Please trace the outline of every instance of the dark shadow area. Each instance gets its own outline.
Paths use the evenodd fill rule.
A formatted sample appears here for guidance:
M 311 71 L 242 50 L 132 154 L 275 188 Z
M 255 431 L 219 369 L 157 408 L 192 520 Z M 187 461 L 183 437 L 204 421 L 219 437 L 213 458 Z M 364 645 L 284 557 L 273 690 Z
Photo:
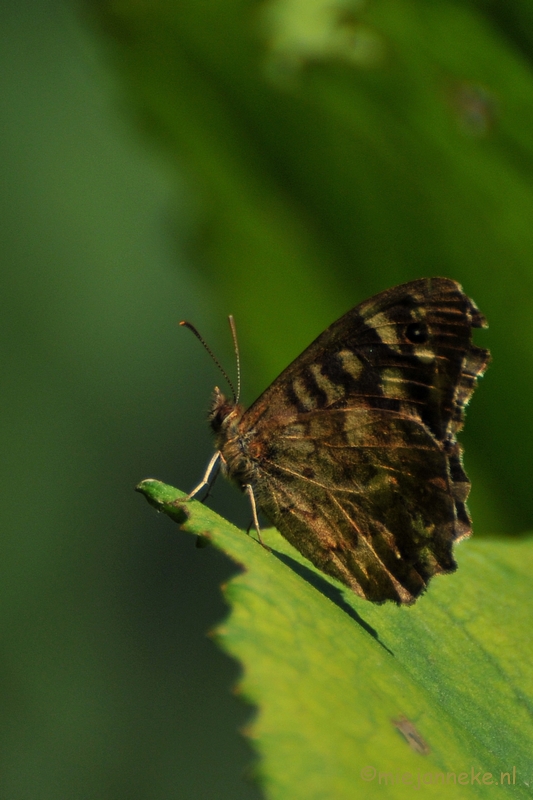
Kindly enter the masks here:
M 385 645 L 380 641 L 378 632 L 361 617 L 344 599 L 340 591 L 319 575 L 294 559 L 276 550 L 271 550 L 272 554 L 330 600 L 349 616 L 377 641 L 379 645 L 394 657 L 394 653 Z

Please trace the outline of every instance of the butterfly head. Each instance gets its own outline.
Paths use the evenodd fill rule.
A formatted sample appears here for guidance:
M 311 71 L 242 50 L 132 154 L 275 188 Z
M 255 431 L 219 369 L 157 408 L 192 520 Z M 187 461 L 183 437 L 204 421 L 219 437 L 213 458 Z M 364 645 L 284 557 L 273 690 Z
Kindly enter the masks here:
M 244 408 L 239 404 L 240 390 L 240 358 L 235 326 L 233 318 L 230 314 L 229 320 L 235 351 L 237 366 L 237 393 L 226 372 L 203 338 L 194 326 L 185 320 L 181 321 L 180 325 L 189 328 L 198 339 L 207 351 L 226 379 L 233 395 L 232 400 L 228 400 L 217 386 L 214 390 L 208 420 L 215 435 L 218 447 L 222 447 L 225 442 L 238 436 L 238 424 L 244 412 Z
M 228 400 L 224 394 L 220 391 L 219 386 L 214 388 L 209 415 L 209 423 L 216 436 L 220 436 L 225 439 L 228 438 L 229 429 L 237 424 L 241 417 L 243 412 L 243 407 L 234 400 Z

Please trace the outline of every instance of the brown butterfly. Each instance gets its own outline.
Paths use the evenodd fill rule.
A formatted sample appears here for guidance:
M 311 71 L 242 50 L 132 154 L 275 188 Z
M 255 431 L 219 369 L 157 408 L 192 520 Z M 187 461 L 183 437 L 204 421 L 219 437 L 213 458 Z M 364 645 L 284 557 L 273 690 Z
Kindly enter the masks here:
M 462 467 L 462 450 L 455 437 L 464 421 L 464 409 L 490 359 L 489 352 L 472 344 L 471 328 L 487 327 L 486 320 L 458 283 L 445 278 L 425 278 L 391 288 L 356 306 L 325 330 L 266 390 L 248 410 L 215 389 L 209 418 L 218 448 L 205 477 L 189 498 L 206 485 L 217 466 L 250 497 L 255 525 L 260 536 L 256 506 L 284 537 L 317 567 L 345 584 L 360 596 L 375 602 L 413 603 L 435 574 L 453 572 L 457 566 L 452 553 L 453 543 L 471 534 L 471 522 L 465 503 L 471 485 Z

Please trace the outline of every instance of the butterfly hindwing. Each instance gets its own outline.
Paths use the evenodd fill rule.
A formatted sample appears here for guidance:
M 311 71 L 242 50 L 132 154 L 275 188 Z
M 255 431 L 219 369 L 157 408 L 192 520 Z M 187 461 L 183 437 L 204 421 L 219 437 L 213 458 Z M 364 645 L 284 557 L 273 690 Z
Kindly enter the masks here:
M 459 529 L 464 536 L 470 523 L 467 517 L 459 521 L 451 490 L 446 456 L 437 448 L 431 435 L 412 419 L 377 409 L 350 408 L 300 415 L 294 422 L 262 442 L 261 461 L 254 490 L 259 507 L 287 539 L 318 567 L 342 581 L 364 597 L 378 602 L 387 599 L 410 603 L 424 588 L 430 577 L 437 572 L 449 572 L 455 568 L 451 547 Z

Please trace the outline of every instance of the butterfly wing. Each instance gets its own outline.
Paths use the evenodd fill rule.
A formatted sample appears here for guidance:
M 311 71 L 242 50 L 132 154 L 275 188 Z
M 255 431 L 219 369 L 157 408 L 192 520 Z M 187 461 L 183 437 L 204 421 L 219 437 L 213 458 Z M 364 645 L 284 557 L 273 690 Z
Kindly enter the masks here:
M 410 603 L 423 591 L 432 575 L 455 570 L 452 543 L 470 534 L 471 526 L 465 503 L 471 485 L 463 469 L 456 433 L 462 427 L 465 407 L 489 359 L 489 352 L 472 344 L 471 328 L 486 326 L 485 319 L 456 282 L 442 278 L 422 279 L 390 289 L 357 306 L 328 328 L 286 369 L 242 416 L 239 433 L 252 464 L 252 486 L 259 509 L 308 560 L 370 600 Z

